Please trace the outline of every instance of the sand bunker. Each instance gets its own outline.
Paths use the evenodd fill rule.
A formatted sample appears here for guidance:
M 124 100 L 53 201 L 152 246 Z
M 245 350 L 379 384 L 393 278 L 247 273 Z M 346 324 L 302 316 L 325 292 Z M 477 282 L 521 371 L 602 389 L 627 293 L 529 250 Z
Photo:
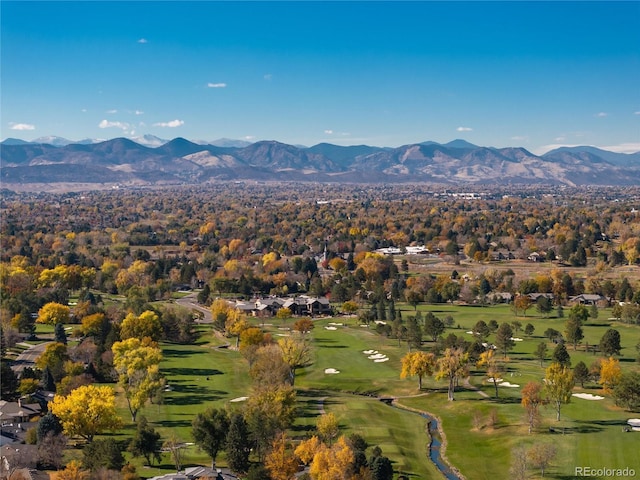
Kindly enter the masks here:
M 345 324 L 341 323 L 330 322 L 329 325 L 336 326 L 345 326 L 343 325 Z
M 627 422 L 628 425 L 635 427 L 640 427 L 640 419 L 629 419 Z
M 382 325 L 386 325 L 388 323 L 385 321 L 375 320 L 375 323 L 378 324 Z
M 379 351 L 371 350 L 366 350 L 362 352 L 367 355 L 377 354 L 378 352 Z
M 503 379 L 501 378 L 493 379 L 495 378 L 490 378 L 486 380 L 491 383 L 492 383 L 496 382 L 500 384 L 500 382 L 503 382 Z
M 325 329 L 328 330 L 337 330 L 337 327 L 331 326 L 326 326 Z
M 468 331 L 465 333 L 472 335 L 473 335 L 474 332 L 472 331 Z
M 387 357 L 383 357 L 385 358 L 379 358 L 374 360 L 375 363 L 379 363 L 389 361 L 389 358 Z
M 387 356 L 383 354 L 377 353 L 371 355 L 370 356 L 369 354 L 368 359 L 375 360 L 385 358 L 387 358 Z
M 520 342 L 524 340 L 521 338 L 515 337 L 511 337 L 511 340 L 513 341 Z
M 576 394 L 572 394 L 572 396 L 583 399 L 588 400 L 602 400 L 605 398 L 604 397 L 587 393 L 574 393 Z
M 232 402 L 242 402 L 247 400 L 249 398 L 245 396 L 241 397 L 238 397 L 231 400 L 229 401 Z
M 326 374 L 336 374 L 340 373 L 340 371 L 333 368 L 328 368 L 324 370 L 325 375 Z
M 517 384 L 512 384 L 509 382 L 502 382 L 498 384 L 499 386 L 511 388 L 517 388 L 521 386 Z

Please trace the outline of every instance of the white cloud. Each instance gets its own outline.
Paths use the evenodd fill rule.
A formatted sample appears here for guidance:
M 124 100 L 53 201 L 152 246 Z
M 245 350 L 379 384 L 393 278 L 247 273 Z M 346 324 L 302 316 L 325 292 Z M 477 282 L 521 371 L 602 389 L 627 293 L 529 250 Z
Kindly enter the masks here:
M 256 138 L 254 137 L 256 136 L 248 135 L 244 137 L 245 140 L 250 141 Z
M 85 113 L 88 111 L 86 110 L 88 109 L 84 108 L 80 110 L 82 111 L 81 112 Z
M 634 114 L 636 115 L 640 115 L 640 111 L 635 111 Z
M 324 133 L 328 135 L 332 135 L 333 134 L 333 130 L 331 130 L 327 129 L 329 130 L 324 130 Z
M 562 142 L 566 140 L 565 136 L 559 136 L 554 139 L 555 142 Z
M 158 127 L 162 127 L 175 128 L 181 126 L 185 123 L 183 122 L 185 121 L 176 119 L 168 122 L 161 122 L 155 123 L 152 125 Z
M 226 88 L 228 84 L 224 83 L 213 83 L 209 82 L 207 85 L 208 88 Z
M 468 132 L 473 131 L 473 129 L 469 127 L 462 127 L 462 126 L 455 129 L 459 132 Z
M 608 116 L 609 114 L 605 112 L 600 112 L 596 114 L 595 113 L 595 117 L 600 118 L 604 118 Z
M 109 121 L 105 119 L 100 122 L 98 126 L 102 129 L 109 128 L 119 128 L 123 130 L 127 130 L 129 128 L 129 124 L 123 122 L 115 121 Z
M 11 122 L 10 125 L 10 129 L 12 130 L 25 131 L 30 131 L 35 130 L 35 126 L 32 124 L 21 123 L 17 123 Z
M 622 143 L 617 145 L 598 147 L 602 149 L 618 153 L 624 153 L 628 154 L 633 153 L 640 152 L 640 143 L 634 143 L 628 142 L 630 143 Z
M 627 143 L 622 143 L 617 145 L 603 146 L 596 145 L 574 144 L 561 143 L 545 145 L 539 147 L 532 152 L 537 155 L 541 155 L 555 149 L 563 147 L 570 147 L 568 148 L 583 146 L 589 146 L 612 152 L 629 154 L 632 153 L 640 152 L 640 143 L 634 143 L 631 142 Z
M 140 115 L 144 114 L 144 112 L 139 110 L 136 110 L 134 111 L 135 115 Z
M 110 114 L 114 114 L 118 113 L 118 110 L 116 109 L 110 109 L 112 110 L 108 110 L 104 113 Z
M 148 42 L 149 41 L 145 38 L 140 38 L 137 42 L 137 43 L 142 44 L 147 44 Z

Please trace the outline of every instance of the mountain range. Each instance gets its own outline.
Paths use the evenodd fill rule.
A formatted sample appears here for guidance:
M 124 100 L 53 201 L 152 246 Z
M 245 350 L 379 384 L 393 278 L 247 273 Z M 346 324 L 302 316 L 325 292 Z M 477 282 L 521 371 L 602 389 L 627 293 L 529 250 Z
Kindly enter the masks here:
M 430 141 L 393 148 L 362 145 L 344 146 L 323 143 L 309 147 L 290 145 L 274 141 L 245 142 L 240 140 L 222 139 L 214 142 L 190 141 L 179 137 L 168 141 L 149 135 L 134 139 L 118 138 L 105 141 L 88 140 L 73 142 L 57 137 L 44 137 L 33 142 L 9 139 L 2 142 L 0 152 L 0 180 L 9 189 L 11 185 L 64 183 L 142 185 L 193 184 L 227 180 L 300 181 L 381 183 L 386 182 L 426 182 L 442 184 L 548 184 L 571 185 L 640 185 L 640 153 L 622 154 L 591 147 L 563 147 L 538 156 L 520 147 L 499 148 L 478 146 L 459 139 L 445 144 Z

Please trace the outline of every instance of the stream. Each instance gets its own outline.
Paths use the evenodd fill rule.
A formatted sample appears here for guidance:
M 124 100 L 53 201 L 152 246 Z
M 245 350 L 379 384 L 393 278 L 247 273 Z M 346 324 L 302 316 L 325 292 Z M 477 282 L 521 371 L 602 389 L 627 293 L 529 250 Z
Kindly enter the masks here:
M 461 477 L 446 464 L 441 455 L 442 439 L 438 426 L 438 422 L 436 418 L 424 412 L 417 412 L 392 403 L 392 399 L 385 399 L 380 399 L 389 406 L 419 415 L 427 420 L 427 427 L 430 438 L 429 451 L 429 457 L 432 462 L 447 480 L 461 480 Z

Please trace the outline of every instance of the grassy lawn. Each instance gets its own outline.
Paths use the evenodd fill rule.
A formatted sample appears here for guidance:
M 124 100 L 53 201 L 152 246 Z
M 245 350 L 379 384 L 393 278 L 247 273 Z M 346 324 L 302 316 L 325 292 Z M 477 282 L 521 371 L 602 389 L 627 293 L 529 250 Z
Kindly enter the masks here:
M 424 392 L 418 392 L 417 379 L 399 379 L 401 357 L 408 352 L 406 344 L 382 337 L 369 329 L 361 327 L 353 317 L 316 320 L 312 333 L 313 363 L 297 371 L 296 384 L 300 414 L 290 433 L 292 438 L 301 439 L 313 433 L 317 417 L 322 411 L 333 412 L 339 419 L 342 433 L 358 432 L 372 445 L 378 445 L 393 462 L 395 470 L 413 478 L 439 478 L 439 474 L 427 456 L 426 420 L 416 414 L 386 405 L 378 397 L 398 397 L 401 405 L 435 414 L 442 422 L 448 444 L 446 453 L 451 463 L 470 479 L 508 478 L 512 451 L 515 446 L 544 442 L 553 442 L 559 453 L 545 477 L 571 479 L 576 466 L 618 468 L 631 467 L 640 473 L 640 435 L 622 432 L 622 427 L 628 418 L 639 416 L 616 407 L 611 399 L 591 401 L 574 398 L 570 404 L 563 406 L 561 422 L 555 422 L 555 412 L 549 406 L 543 409 L 543 424 L 537 434 L 528 435 L 520 402 L 520 388 L 530 380 L 542 381 L 548 358 L 542 368 L 533 353 L 540 341 L 549 344 L 549 357 L 554 345 L 541 335 L 549 327 L 563 332 L 565 319 L 539 317 L 530 315 L 518 317 L 523 326 L 530 322 L 536 327 L 530 339 L 519 332 L 520 339 L 504 361 L 504 379 L 519 387 L 499 387 L 499 399 L 494 399 L 494 387 L 485 381 L 482 371 L 472 368 L 471 384 L 489 396 L 484 398 L 478 391 L 458 388 L 455 402 L 447 402 L 445 383 L 426 378 Z M 233 349 L 218 348 L 224 341 L 214 335 L 208 327 L 202 327 L 203 335 L 195 345 L 162 344 L 164 358 L 161 368 L 171 388 L 160 405 L 148 405 L 141 411 L 166 439 L 172 436 L 191 443 L 191 420 L 207 407 L 240 408 L 242 404 L 229 401 L 238 397 L 251 395 L 251 383 L 245 359 Z M 468 307 L 446 305 L 422 306 L 418 307 L 423 313 L 430 311 L 442 318 L 451 313 L 457 326 L 446 331 L 472 339 L 466 332 L 479 320 L 513 321 L 516 317 L 508 306 Z M 640 338 L 640 329 L 609 320 L 610 312 L 601 310 L 600 318 L 585 325 L 585 342 L 596 345 L 608 327 L 617 328 L 621 333 L 623 347 L 621 364 L 624 369 L 637 369 L 635 346 Z M 287 334 L 294 320 L 269 319 L 263 327 L 277 339 Z M 148 477 L 174 470 L 169 457 L 165 454 L 161 468 L 143 468 L 141 458 L 134 461 L 143 476 Z M 210 464 L 210 459 L 193 445 L 185 449 L 185 464 Z M 573 366 L 582 359 L 588 366 L 596 357 L 579 346 L 576 351 L 569 347 Z M 388 356 L 388 361 L 376 363 L 362 352 L 372 350 Z M 125 440 L 133 434 L 134 424 L 127 420 L 127 425 L 116 437 Z M 591 383 L 575 390 L 601 394 L 598 385 Z M 131 419 L 121 396 L 120 407 L 123 419 Z M 565 428 L 565 434 L 548 432 L 550 427 Z M 405 320 L 414 308 L 402 306 Z M 224 453 L 217 458 L 219 465 L 225 465 Z M 324 373 L 327 368 L 338 370 L 337 374 Z M 498 418 L 494 426 L 489 420 L 493 414 Z M 251 320 L 261 326 L 262 320 Z

